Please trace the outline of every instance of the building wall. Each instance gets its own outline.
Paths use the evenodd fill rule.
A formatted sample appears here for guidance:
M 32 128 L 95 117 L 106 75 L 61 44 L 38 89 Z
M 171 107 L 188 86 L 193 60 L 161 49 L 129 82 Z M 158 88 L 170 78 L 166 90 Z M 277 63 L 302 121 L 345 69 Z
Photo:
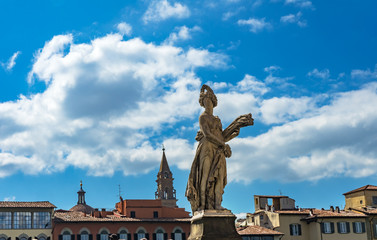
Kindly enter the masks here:
M 131 234 L 131 239 L 134 239 L 134 235 L 140 227 L 144 228 L 151 238 L 148 239 L 152 239 L 152 234 L 156 232 L 157 229 L 162 228 L 164 232 L 168 233 L 168 238 L 170 238 L 171 234 L 177 227 L 183 230 L 186 236 L 186 240 L 189 235 L 190 227 L 190 222 L 180 222 L 122 222 L 92 222 L 84 223 L 86 222 L 68 223 L 55 223 L 53 229 L 53 240 L 59 240 L 59 236 L 64 231 L 68 229 L 75 235 L 80 234 L 81 230 L 85 228 L 93 235 L 93 240 L 96 240 L 96 236 L 104 228 L 108 230 L 110 234 L 117 234 L 120 230 L 125 229 Z
M 0 229 L 0 236 L 8 238 L 10 237 L 13 240 L 17 239 L 15 238 L 25 237 L 29 238 L 29 237 L 33 238 L 42 236 L 46 238 L 46 239 L 52 236 L 52 222 L 50 222 L 50 227 L 46 229 L 33 229 L 34 220 L 32 215 L 36 212 L 49 212 L 50 214 L 51 220 L 53 215 L 54 210 L 53 208 L 49 209 L 50 208 L 31 208 L 23 207 L 21 208 L 0 208 L 0 212 L 11 212 L 12 214 L 12 229 Z M 14 212 L 29 212 L 32 214 L 31 217 L 31 229 L 14 229 Z
M 309 229 L 309 225 L 305 222 L 301 221 L 301 219 L 306 215 L 284 215 L 280 214 L 279 217 L 280 226 L 274 229 L 275 230 L 284 233 L 282 240 L 310 240 L 309 237 L 310 233 Z M 290 224 L 300 224 L 301 226 L 301 235 L 299 236 L 291 236 L 290 233 Z
M 345 208 L 346 210 L 350 208 L 356 208 L 365 207 L 366 205 L 366 199 L 364 193 L 364 191 L 361 191 L 357 192 L 345 195 L 345 201 L 346 203 Z
M 353 230 L 352 226 L 352 222 L 362 222 L 366 223 L 366 219 L 364 218 L 347 218 L 349 219 L 341 218 L 333 218 L 325 219 L 325 218 L 316 223 L 310 223 L 310 227 L 315 227 L 316 231 L 320 233 L 320 235 L 318 239 L 327 240 L 340 240 L 338 239 L 345 240 L 356 240 L 354 239 L 361 240 L 367 240 L 367 231 L 364 233 L 354 233 Z M 323 221 L 324 222 L 333 222 L 334 224 L 334 233 L 326 234 L 321 232 L 320 224 L 319 223 Z M 344 233 L 346 234 L 339 233 L 337 226 L 337 222 L 348 222 L 350 225 L 350 233 Z M 309 240 L 314 240 L 314 238 L 313 238 Z

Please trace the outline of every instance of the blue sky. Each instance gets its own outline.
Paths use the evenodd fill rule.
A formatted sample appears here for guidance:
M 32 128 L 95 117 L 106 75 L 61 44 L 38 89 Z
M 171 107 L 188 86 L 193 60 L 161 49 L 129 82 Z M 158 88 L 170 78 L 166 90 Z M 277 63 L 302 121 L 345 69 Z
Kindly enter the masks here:
M 61 0 L 17 1 L 5 0 L 0 2 L 0 194 L 0 200 L 33 201 L 49 200 L 59 208 L 68 209 L 76 204 L 80 179 L 87 193 L 87 203 L 98 208 L 113 208 L 118 198 L 119 184 L 123 198 L 138 199 L 153 199 L 156 188 L 155 180 L 161 158 L 163 143 L 175 180 L 179 206 L 191 209 L 184 195 L 189 170 L 196 148 L 195 137 L 198 126 L 197 119 L 202 110 L 198 103 L 199 88 L 203 83 L 210 84 L 220 101 L 214 111 L 222 120 L 224 127 L 240 114 L 252 112 L 256 125 L 241 130 L 240 136 L 230 142 L 233 155 L 228 161 L 228 184 L 225 189 L 223 206 L 236 213 L 253 212 L 253 194 L 287 195 L 295 199 L 299 207 L 327 208 L 331 205 L 345 206 L 342 193 L 367 184 L 376 184 L 377 162 L 377 128 L 375 124 L 377 119 L 377 34 L 376 1 L 243 0 L 197 1 L 150 0 L 140 1 L 75 1 Z

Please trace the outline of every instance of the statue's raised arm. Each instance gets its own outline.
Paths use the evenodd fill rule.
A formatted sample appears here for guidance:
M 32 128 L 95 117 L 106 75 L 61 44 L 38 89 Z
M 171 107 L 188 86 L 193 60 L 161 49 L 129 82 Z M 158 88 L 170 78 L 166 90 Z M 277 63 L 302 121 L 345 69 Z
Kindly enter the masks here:
M 239 135 L 240 128 L 253 125 L 252 114 L 248 114 L 242 115 L 237 118 L 223 131 L 221 121 L 218 117 L 213 115 L 213 108 L 217 106 L 217 97 L 209 86 L 203 85 L 201 89 L 199 100 L 200 105 L 205 109 L 199 118 L 199 124 L 200 128 L 195 139 L 199 142 L 189 177 L 186 191 L 186 195 L 191 204 L 193 213 L 196 211 L 210 209 L 223 209 L 221 205 L 224 188 L 227 182 L 226 157 L 231 157 L 231 150 L 228 144 L 224 144 Z

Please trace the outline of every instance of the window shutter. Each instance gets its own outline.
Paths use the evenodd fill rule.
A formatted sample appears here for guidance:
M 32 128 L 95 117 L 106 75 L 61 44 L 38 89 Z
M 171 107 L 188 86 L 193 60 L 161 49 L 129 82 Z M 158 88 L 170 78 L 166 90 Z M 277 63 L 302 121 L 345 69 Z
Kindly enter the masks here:
M 100 234 L 97 234 L 96 238 L 97 236 L 97 240 L 100 240 Z
M 293 233 L 293 225 L 291 224 L 289 225 L 290 229 L 290 234 L 292 237 Z
M 332 222 L 330 223 L 331 227 L 331 233 L 332 233 L 336 232 L 334 230 L 334 223 Z
M 301 224 L 298 224 L 298 235 L 302 236 L 301 235 Z
M 89 234 L 89 240 L 93 240 L 93 235 L 91 234 Z
M 365 223 L 363 222 L 361 223 L 362 227 L 362 233 L 365 233 Z
M 167 240 L 168 238 L 168 234 L 166 233 L 164 233 L 164 240 Z
M 81 235 L 79 234 L 77 234 L 77 240 L 81 240 Z
M 348 222 L 346 222 L 346 227 L 347 233 L 350 233 L 350 223 Z
M 174 240 L 175 240 L 175 234 L 173 233 L 171 233 L 171 239 Z
M 156 240 L 157 238 L 156 233 L 153 233 L 153 240 Z
M 11 240 L 11 236 L 10 238 L 9 236 L 7 240 Z
M 147 232 L 145 235 L 145 239 L 146 238 L 149 240 L 149 234 Z
M 321 228 L 321 232 L 324 233 L 324 225 L 323 221 L 320 225 Z
M 138 240 L 138 236 L 136 232 L 134 235 L 134 240 Z
M 341 229 L 340 222 L 337 222 L 337 225 L 338 233 L 341 233 Z
M 75 235 L 73 233 L 71 236 L 71 240 L 75 240 Z
M 131 240 L 131 233 L 128 233 L 127 236 L 127 240 Z
M 28 240 L 31 240 L 33 238 L 29 237 Z
M 186 240 L 186 234 L 184 233 L 182 233 L 182 240 Z
M 62 240 L 63 239 L 62 235 L 59 235 L 58 238 L 58 240 Z M 16 240 L 19 240 L 17 237 Z
M 48 237 L 47 236 L 47 240 L 50 240 L 52 238 Z M 8 240 L 10 240 L 9 238 Z
M 356 233 L 356 223 L 354 222 L 352 222 L 353 230 L 354 233 Z

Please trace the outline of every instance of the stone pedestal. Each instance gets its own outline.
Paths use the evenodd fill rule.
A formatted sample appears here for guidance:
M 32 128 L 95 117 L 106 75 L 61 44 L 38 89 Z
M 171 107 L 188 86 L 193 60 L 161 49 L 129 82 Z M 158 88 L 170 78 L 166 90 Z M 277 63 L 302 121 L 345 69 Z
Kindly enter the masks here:
M 206 210 L 195 212 L 191 220 L 191 232 L 188 240 L 242 240 L 242 238 L 236 231 L 235 227 L 235 223 L 236 215 L 232 214 L 230 210 Z

